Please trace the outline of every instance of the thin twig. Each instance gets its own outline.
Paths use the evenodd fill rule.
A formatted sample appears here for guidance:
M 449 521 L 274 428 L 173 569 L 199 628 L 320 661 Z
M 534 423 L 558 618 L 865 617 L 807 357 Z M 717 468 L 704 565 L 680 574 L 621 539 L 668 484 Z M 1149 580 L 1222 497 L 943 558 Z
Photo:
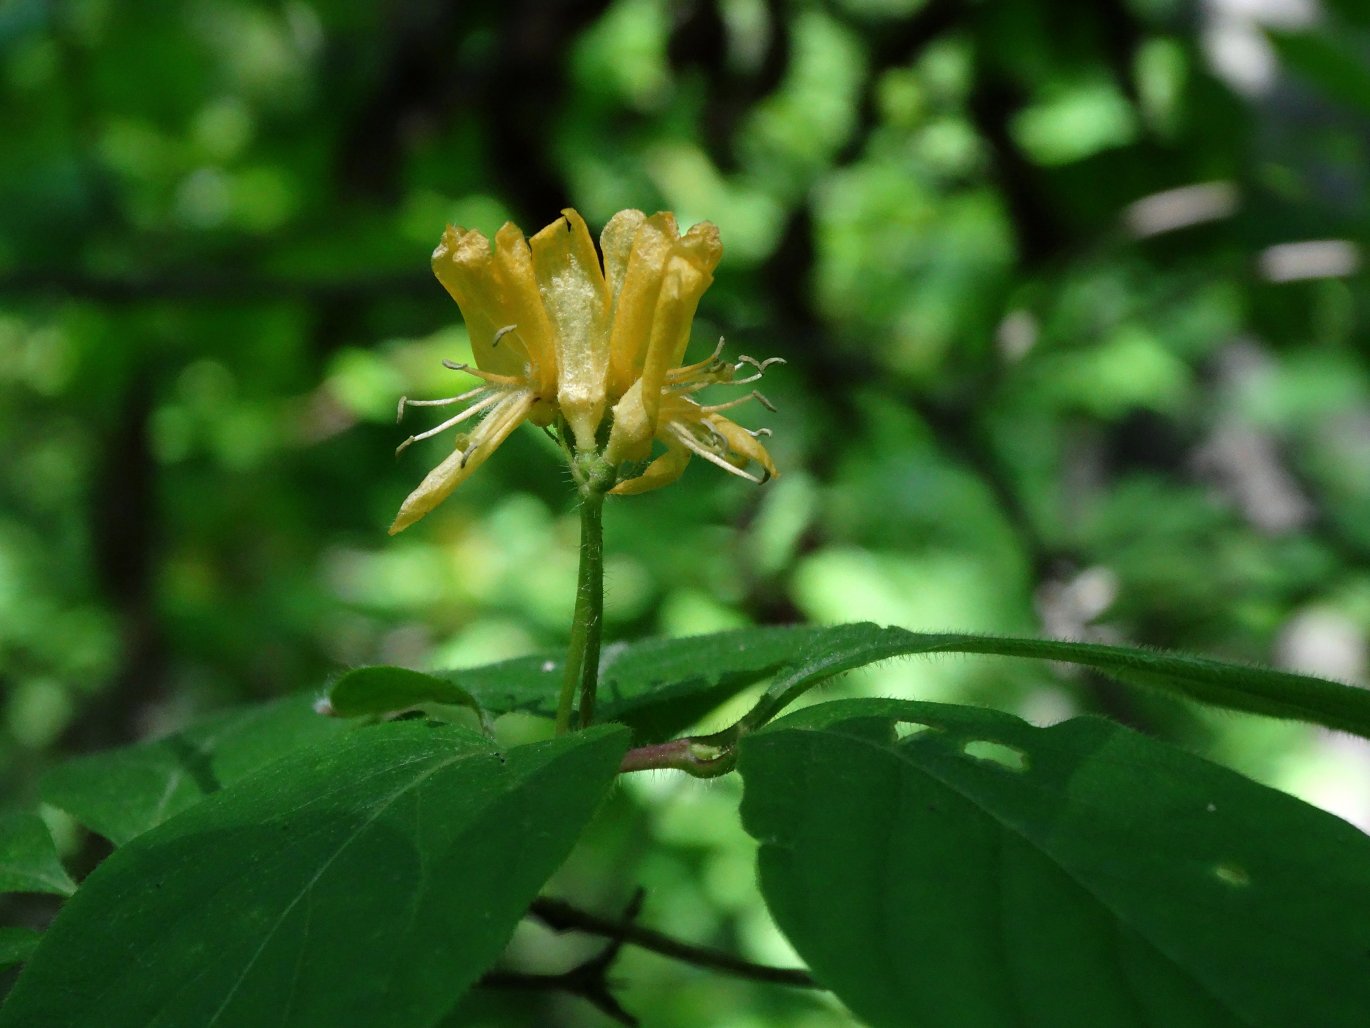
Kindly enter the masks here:
M 612 993 L 608 975 L 626 940 L 616 936 L 594 956 L 564 972 L 552 974 L 506 971 L 488 971 L 479 982 L 481 986 L 491 988 L 564 991 L 583 998 L 616 1022 L 634 1028 L 640 1023 L 634 1016 L 624 1009 Z M 643 890 L 638 889 L 622 914 L 624 923 L 630 923 L 640 912 L 644 895 Z
M 565 972 L 552 974 L 497 970 L 487 972 L 477 983 L 478 987 L 519 991 L 552 991 L 563 992 L 583 998 L 617 1023 L 635 1028 L 640 1022 L 620 1005 L 609 989 L 607 978 L 601 973 L 597 978 L 594 973 L 596 962 L 614 947 L 610 946 L 594 958 Z
M 575 907 L 563 901 L 547 897 L 538 897 L 530 907 L 530 913 L 553 931 L 579 931 L 634 945 L 683 962 L 755 981 L 804 988 L 822 988 L 806 970 L 781 968 L 753 963 L 719 950 L 686 943 L 649 928 L 636 924 L 629 918 L 612 920 Z M 640 904 L 641 889 L 635 896 L 635 903 Z

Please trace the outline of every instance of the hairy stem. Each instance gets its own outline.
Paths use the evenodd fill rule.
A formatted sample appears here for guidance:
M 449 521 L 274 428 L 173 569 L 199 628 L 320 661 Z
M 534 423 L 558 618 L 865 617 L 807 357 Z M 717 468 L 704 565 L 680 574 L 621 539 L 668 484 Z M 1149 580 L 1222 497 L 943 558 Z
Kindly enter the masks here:
M 603 598 L 603 509 L 605 493 L 612 482 L 612 472 L 594 455 L 591 462 L 582 463 L 578 454 L 573 466 L 579 486 L 581 533 L 577 592 L 564 677 L 558 703 L 556 729 L 558 736 L 571 730 L 574 710 L 578 727 L 587 727 L 592 723 L 597 685 L 602 634 Z

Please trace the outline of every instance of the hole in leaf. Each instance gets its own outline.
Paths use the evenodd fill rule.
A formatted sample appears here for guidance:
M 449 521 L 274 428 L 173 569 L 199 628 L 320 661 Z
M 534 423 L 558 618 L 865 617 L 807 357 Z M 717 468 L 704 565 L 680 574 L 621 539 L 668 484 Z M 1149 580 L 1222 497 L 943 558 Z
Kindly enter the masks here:
M 1020 773 L 1026 771 L 1029 765 L 1028 756 L 1024 751 L 1008 745 L 986 740 L 973 740 L 964 744 L 961 751 L 973 759 L 993 763 L 1011 771 Z
M 910 721 L 895 721 L 894 728 L 896 739 L 901 740 L 937 730 L 934 726 L 925 723 Z
M 1249 886 L 1251 882 L 1250 875 L 1244 868 L 1232 863 L 1219 863 L 1213 867 L 1213 874 L 1223 883 L 1236 888 L 1241 888 Z

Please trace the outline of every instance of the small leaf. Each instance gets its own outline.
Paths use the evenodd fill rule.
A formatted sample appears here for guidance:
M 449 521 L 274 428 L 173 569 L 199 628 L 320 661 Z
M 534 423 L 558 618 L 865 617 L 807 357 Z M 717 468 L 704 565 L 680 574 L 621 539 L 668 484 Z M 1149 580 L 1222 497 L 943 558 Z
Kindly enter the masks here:
M 29 958 L 41 939 L 41 933 L 33 929 L 14 927 L 0 926 L 0 972 L 22 963 Z
M 131 841 L 98 866 L 50 927 L 0 1013 L 0 1025 L 227 1026 L 293 1025 L 404 1026 L 430 1024 L 445 1013 L 496 957 L 543 882 L 566 856 L 612 781 L 628 740 L 622 729 L 599 728 L 501 753 L 481 736 L 456 726 L 405 721 L 365 727 L 334 741 L 276 761 Z
M 964 1025 L 1364 1025 L 1370 996 L 1370 838 L 1335 817 L 1182 751 L 1099 719 L 1083 718 L 1040 729 L 1000 712 L 907 701 L 856 700 L 825 703 L 797 712 L 742 740 L 739 766 L 745 783 L 743 825 L 759 842 L 760 884 L 771 912 L 818 979 L 873 1025 L 950 1024 Z
M 488 731 L 487 714 L 471 694 L 451 680 L 403 668 L 386 666 L 373 666 L 350 670 L 339 678 L 329 689 L 328 702 L 332 713 L 341 717 L 357 717 L 390 714 L 431 703 L 464 706 L 474 711 Z
M 0 892 L 49 893 L 70 897 L 77 887 L 63 867 L 46 824 L 38 815 L 30 813 L 0 814 Z
M 299 748 L 349 732 L 351 724 L 315 713 L 311 697 L 294 696 L 215 715 L 181 732 L 159 740 L 86 756 L 58 765 L 43 778 L 40 789 L 44 800 L 70 813 L 84 825 L 120 845 L 256 769 Z

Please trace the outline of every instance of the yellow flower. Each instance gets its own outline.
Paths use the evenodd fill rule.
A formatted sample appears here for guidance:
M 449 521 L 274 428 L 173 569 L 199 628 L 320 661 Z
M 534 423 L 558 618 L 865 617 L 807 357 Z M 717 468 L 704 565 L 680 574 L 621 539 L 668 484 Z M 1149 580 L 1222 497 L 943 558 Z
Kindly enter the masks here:
M 618 213 L 606 226 L 601 241 L 614 300 L 609 397 L 613 405 L 613 421 L 603 458 L 613 466 L 648 458 L 654 438 L 666 444 L 666 453 L 648 465 L 640 475 L 619 482 L 610 492 L 621 494 L 637 493 L 664 486 L 678 478 L 694 453 L 737 475 L 760 483 L 778 472 L 756 436 L 722 416 L 720 412 L 754 397 L 766 402 L 757 393 L 726 404 L 703 406 L 692 396 L 710 384 L 734 382 L 736 372 L 749 363 L 756 373 L 734 384 L 754 382 L 769 363 L 744 358 L 735 366 L 718 360 L 721 347 L 706 361 L 680 368 L 698 301 L 710 283 L 722 251 L 716 227 L 708 222 L 695 225 L 681 237 L 672 213 L 660 213 L 649 217 L 631 210 Z M 745 470 L 751 461 L 760 464 L 764 472 L 761 476 Z
M 459 415 L 404 442 L 400 449 L 482 414 L 481 422 L 405 501 L 390 531 L 399 532 L 439 505 L 524 420 L 544 427 L 563 421 L 578 454 L 599 453 L 616 469 L 649 459 L 653 438 L 666 444 L 667 452 L 637 476 L 618 482 L 612 492 L 635 494 L 675 480 L 693 453 L 759 483 L 777 472 L 757 438 L 719 413 L 750 398 L 704 407 L 692 396 L 710 383 L 753 382 L 768 363 L 745 358 L 731 366 L 714 356 L 698 364 L 680 368 L 697 305 L 722 254 L 716 226 L 702 222 L 681 236 L 673 215 L 623 211 L 612 218 L 601 235 L 602 267 L 584 220 L 571 208 L 562 217 L 526 241 L 518 227 L 507 222 L 496 235 L 493 251 L 482 233 L 448 226 L 433 256 L 434 273 L 456 301 L 465 318 L 477 368 L 444 362 L 481 380 L 479 387 L 441 400 L 401 400 L 400 407 L 469 404 Z M 735 373 L 748 364 L 756 373 L 737 381 Z M 612 408 L 612 426 L 604 440 L 605 411 Z M 745 470 L 752 461 L 764 468 L 764 477 Z

